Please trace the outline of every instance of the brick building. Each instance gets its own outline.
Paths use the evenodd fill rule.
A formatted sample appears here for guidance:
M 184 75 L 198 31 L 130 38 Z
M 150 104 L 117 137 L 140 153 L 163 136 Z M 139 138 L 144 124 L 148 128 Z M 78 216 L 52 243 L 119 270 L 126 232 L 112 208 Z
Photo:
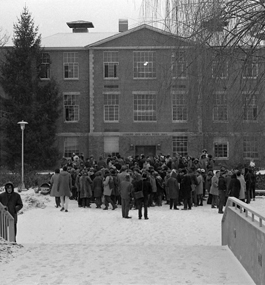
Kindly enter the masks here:
M 58 145 L 62 155 L 68 157 L 73 153 L 83 153 L 85 157 L 119 153 L 124 157 L 138 154 L 155 155 L 160 153 L 174 155 L 178 153 L 183 155 L 198 156 L 203 148 L 207 149 L 220 164 L 231 164 L 247 162 L 254 158 L 261 166 L 265 152 L 262 145 L 264 135 L 263 128 L 264 119 L 263 110 L 264 101 L 262 76 L 264 67 L 258 59 L 263 50 L 257 50 L 258 55 L 250 62 L 244 59 L 244 55 L 237 51 L 221 57 L 219 49 L 206 47 L 144 24 L 129 30 L 127 21 L 120 23 L 120 31 L 116 33 L 94 33 L 87 30 L 94 27 L 91 22 L 78 21 L 67 24 L 73 29 L 72 33 L 58 34 L 42 39 L 43 53 L 43 69 L 42 80 L 49 80 L 52 76 L 59 83 L 62 100 L 63 113 L 58 123 Z

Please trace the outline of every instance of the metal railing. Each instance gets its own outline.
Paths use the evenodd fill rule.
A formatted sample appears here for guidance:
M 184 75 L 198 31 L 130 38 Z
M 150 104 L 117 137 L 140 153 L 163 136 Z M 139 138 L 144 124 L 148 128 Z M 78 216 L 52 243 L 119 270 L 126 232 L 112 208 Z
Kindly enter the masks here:
M 14 242 L 15 240 L 15 234 L 14 219 L 11 214 L 7 211 L 3 205 L 3 204 L 0 203 L 0 237 L 1 237 L 10 242 Z
M 227 202 L 227 207 L 233 207 L 237 212 L 238 210 L 241 214 L 243 213 L 246 218 L 250 218 L 252 222 L 257 222 L 259 223 L 259 227 L 265 227 L 265 217 L 263 216 L 259 213 L 253 208 L 250 205 L 243 202 L 238 199 L 230 196 Z M 226 212 L 226 210 L 223 217 L 223 221 L 225 220 Z

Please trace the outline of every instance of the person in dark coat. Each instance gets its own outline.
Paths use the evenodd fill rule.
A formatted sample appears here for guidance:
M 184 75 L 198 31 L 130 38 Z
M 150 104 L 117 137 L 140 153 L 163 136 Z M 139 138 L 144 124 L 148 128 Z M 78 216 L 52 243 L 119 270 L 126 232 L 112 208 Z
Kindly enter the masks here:
M 100 171 L 99 171 L 97 172 L 96 172 L 94 180 L 93 178 L 92 186 L 92 190 L 94 195 L 96 206 L 96 208 L 101 208 L 102 203 L 103 187 L 103 178 Z
M 177 179 L 174 175 L 174 172 L 171 172 L 170 176 L 166 181 L 165 185 L 168 189 L 168 195 L 170 207 L 170 209 L 172 209 L 174 205 L 174 208 L 175 210 L 179 210 L 177 207 L 178 203 L 179 193 L 179 188 Z
M 152 187 L 147 177 L 147 173 L 145 171 L 142 175 L 142 180 L 136 182 L 135 187 L 135 192 L 142 191 L 143 191 L 143 195 L 144 197 L 137 199 L 138 214 L 138 218 L 141 219 L 142 217 L 142 208 L 144 205 L 144 217 L 147 221 L 148 217 L 148 203 L 149 197 L 152 192 Z
M 192 193 L 192 188 L 193 180 L 191 174 L 192 176 L 193 171 L 189 169 L 190 173 L 186 173 L 186 170 L 182 170 L 183 174 L 180 184 L 181 191 L 183 199 L 184 207 L 182 210 L 187 210 L 187 209 L 191 210 L 192 203 L 191 198 L 192 200 L 191 191 Z
M 8 211 L 14 219 L 14 229 L 15 241 L 16 243 L 17 227 L 17 214 L 23 207 L 23 205 L 21 197 L 18 193 L 14 192 L 14 186 L 12 182 L 9 182 L 5 184 L 5 192 L 0 194 L 0 202 L 4 207 L 4 209 Z
M 238 199 L 239 199 L 240 192 L 241 186 L 240 182 L 237 178 L 235 173 L 233 173 L 231 177 L 231 178 L 228 190 L 229 192 L 229 196 L 234 197 Z
M 218 182 L 219 199 L 218 209 L 218 213 L 223 214 L 223 209 L 225 202 L 226 191 L 227 187 L 226 186 L 226 182 L 225 177 L 226 173 L 225 171 L 221 171 Z

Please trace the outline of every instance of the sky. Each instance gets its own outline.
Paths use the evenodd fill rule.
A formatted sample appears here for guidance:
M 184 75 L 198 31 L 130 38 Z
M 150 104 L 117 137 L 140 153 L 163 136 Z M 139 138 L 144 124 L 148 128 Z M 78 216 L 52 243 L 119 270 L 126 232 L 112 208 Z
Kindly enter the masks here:
M 39 27 L 39 32 L 43 38 L 58 33 L 67 33 L 72 31 L 67 25 L 66 22 L 81 20 L 93 22 L 94 26 L 93 32 L 118 32 L 118 23 L 119 19 L 128 19 L 129 28 L 132 28 L 141 23 L 141 12 L 142 0 L 0 0 L 0 24 L 1 34 L 6 33 L 12 38 L 13 32 L 13 25 L 17 23 L 24 8 L 26 6 L 31 14 L 35 25 Z

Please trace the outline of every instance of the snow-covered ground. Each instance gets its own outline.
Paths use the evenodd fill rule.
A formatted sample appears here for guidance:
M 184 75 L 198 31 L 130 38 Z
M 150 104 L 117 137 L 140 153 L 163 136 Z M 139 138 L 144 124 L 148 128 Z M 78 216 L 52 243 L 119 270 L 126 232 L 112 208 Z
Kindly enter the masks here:
M 70 201 L 69 212 L 61 212 L 55 205 L 54 198 L 36 193 L 31 189 L 21 194 L 25 206 L 18 218 L 18 226 L 17 245 L 12 246 L 0 242 L 0 284 L 21 284 L 25 285 L 36 284 L 67 284 L 71 285 L 82 284 L 255 284 L 227 247 L 221 247 L 221 223 L 222 215 L 205 203 L 203 207 L 193 207 L 191 211 L 170 210 L 168 205 L 149 208 L 149 220 L 138 220 L 137 210 L 130 210 L 131 219 L 122 219 L 121 209 L 104 211 L 96 208 L 94 203 L 90 208 L 78 208 L 76 201 Z M 259 196 L 250 205 L 265 216 L 265 196 Z

